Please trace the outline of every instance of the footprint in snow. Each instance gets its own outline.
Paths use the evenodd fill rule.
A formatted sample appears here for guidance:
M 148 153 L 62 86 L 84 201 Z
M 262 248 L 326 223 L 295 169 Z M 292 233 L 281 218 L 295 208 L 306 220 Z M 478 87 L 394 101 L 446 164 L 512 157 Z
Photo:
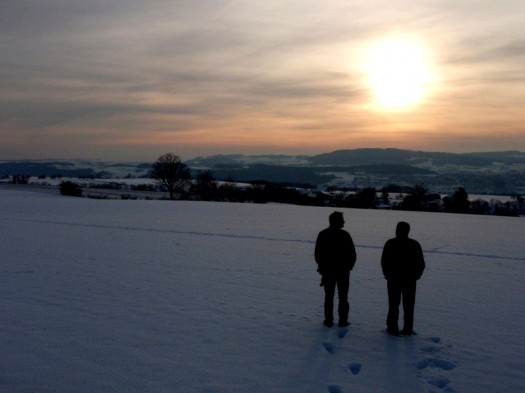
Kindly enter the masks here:
M 353 375 L 356 375 L 360 373 L 362 365 L 359 363 L 352 363 L 348 366 Z
M 323 342 L 323 345 L 325 349 L 326 349 L 328 353 L 333 354 L 337 351 L 336 350 L 335 346 L 331 343 L 327 342 Z
M 429 347 L 424 347 L 420 349 L 420 353 L 421 352 L 429 354 L 434 354 L 442 351 L 441 350 L 441 349 L 437 347 L 433 346 L 427 346 Z
M 440 389 L 443 389 L 447 387 L 447 385 L 449 385 L 451 381 L 447 378 L 443 377 L 436 377 L 434 378 L 427 378 L 427 382 L 431 385 L 436 387 Z
M 443 370 L 448 371 L 453 369 L 456 368 L 456 364 L 447 360 L 438 358 L 428 357 L 427 358 L 420 360 L 417 364 L 417 369 L 420 370 L 426 369 L 428 367 L 434 368 L 438 368 Z
M 343 393 L 343 389 L 338 385 L 328 385 L 328 389 L 329 393 Z

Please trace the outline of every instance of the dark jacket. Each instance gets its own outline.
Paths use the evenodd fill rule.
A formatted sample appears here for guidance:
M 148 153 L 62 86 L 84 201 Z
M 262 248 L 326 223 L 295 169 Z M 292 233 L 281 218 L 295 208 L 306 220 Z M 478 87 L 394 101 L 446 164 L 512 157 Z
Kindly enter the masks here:
M 416 240 L 405 237 L 396 237 L 387 241 L 384 247 L 381 260 L 381 264 L 384 277 L 388 280 L 407 281 L 418 280 L 422 275 L 425 268 L 425 263 L 421 246 Z
M 354 243 L 349 233 L 343 229 L 330 227 L 321 231 L 318 235 L 315 248 L 315 259 L 318 265 L 318 270 L 320 274 L 335 274 L 349 272 L 353 268 L 356 261 L 356 255 Z

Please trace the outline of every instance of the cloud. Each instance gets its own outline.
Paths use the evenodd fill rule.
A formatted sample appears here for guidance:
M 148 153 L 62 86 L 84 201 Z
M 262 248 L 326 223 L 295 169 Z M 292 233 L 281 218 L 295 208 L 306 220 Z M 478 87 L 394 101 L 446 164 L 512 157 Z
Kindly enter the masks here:
M 267 1 L 113 0 L 83 1 L 65 0 L 20 0 L 4 3 L 0 15 L 0 81 L 0 126 L 3 132 L 44 133 L 61 131 L 70 135 L 110 135 L 113 140 L 124 139 L 143 130 L 149 136 L 179 135 L 185 143 L 205 144 L 205 136 L 210 142 L 209 150 L 220 140 L 234 141 L 247 128 L 255 129 L 265 139 L 264 124 L 303 141 L 320 130 L 332 139 L 345 140 L 348 134 L 366 136 L 375 144 L 386 130 L 417 123 L 420 129 L 434 130 L 436 122 L 448 129 L 478 124 L 477 119 L 463 119 L 461 112 L 484 113 L 504 112 L 507 116 L 498 116 L 497 129 L 513 129 L 524 120 L 516 109 L 525 97 L 521 92 L 525 77 L 522 65 L 525 49 L 522 5 L 514 0 L 503 0 L 494 4 L 486 2 L 424 2 L 379 0 L 374 2 L 330 0 L 322 3 L 310 0 Z M 370 109 L 369 96 L 360 63 L 367 43 L 393 33 L 412 34 L 425 42 L 432 52 L 440 77 L 440 87 L 426 104 L 410 115 L 379 114 Z M 514 141 L 525 148 L 525 140 L 514 137 Z M 280 138 L 276 135 L 273 144 L 278 145 Z

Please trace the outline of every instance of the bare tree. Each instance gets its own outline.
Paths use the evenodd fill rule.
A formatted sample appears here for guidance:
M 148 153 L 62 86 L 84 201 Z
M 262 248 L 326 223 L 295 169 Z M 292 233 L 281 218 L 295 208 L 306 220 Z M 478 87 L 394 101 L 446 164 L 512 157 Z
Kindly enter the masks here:
M 152 171 L 153 177 L 162 185 L 166 188 L 169 193 L 171 201 L 172 199 L 173 201 L 175 193 L 183 189 L 191 180 L 191 176 L 189 168 L 183 163 L 179 157 L 172 153 L 168 153 L 159 157 L 157 161 L 153 164 Z
M 197 174 L 195 187 L 194 188 L 195 191 L 202 200 L 209 201 L 214 199 L 217 195 L 217 186 L 215 180 L 211 171 L 205 170 L 206 171 L 201 171 Z

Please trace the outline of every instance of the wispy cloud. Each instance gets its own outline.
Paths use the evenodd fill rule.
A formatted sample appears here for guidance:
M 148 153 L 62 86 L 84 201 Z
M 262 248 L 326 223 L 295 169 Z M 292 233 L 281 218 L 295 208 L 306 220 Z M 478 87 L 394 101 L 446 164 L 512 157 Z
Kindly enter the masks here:
M 286 1 L 162 1 L 113 0 L 86 2 L 70 0 L 20 0 L 3 4 L 0 14 L 0 132 L 4 142 L 0 154 L 8 159 L 26 150 L 26 156 L 42 154 L 41 141 L 47 135 L 63 135 L 65 150 L 100 156 L 100 145 L 113 145 L 115 154 L 123 155 L 127 145 L 130 156 L 136 155 L 141 143 L 149 146 L 141 155 L 154 158 L 169 146 L 182 155 L 221 150 L 309 152 L 344 147 L 401 145 L 416 148 L 430 146 L 422 135 L 436 135 L 432 149 L 450 148 L 450 136 L 471 136 L 474 131 L 485 149 L 525 148 L 523 125 L 525 116 L 520 109 L 525 98 L 523 59 L 525 54 L 524 27 L 525 10 L 520 1 L 399 1 Z M 440 81 L 430 96 L 410 113 L 383 113 L 373 110 L 362 64 L 365 47 L 371 42 L 389 34 L 411 35 L 427 45 Z M 509 138 L 493 139 L 494 131 Z M 110 146 L 101 154 L 112 154 Z M 135 140 L 138 148 L 129 148 Z

